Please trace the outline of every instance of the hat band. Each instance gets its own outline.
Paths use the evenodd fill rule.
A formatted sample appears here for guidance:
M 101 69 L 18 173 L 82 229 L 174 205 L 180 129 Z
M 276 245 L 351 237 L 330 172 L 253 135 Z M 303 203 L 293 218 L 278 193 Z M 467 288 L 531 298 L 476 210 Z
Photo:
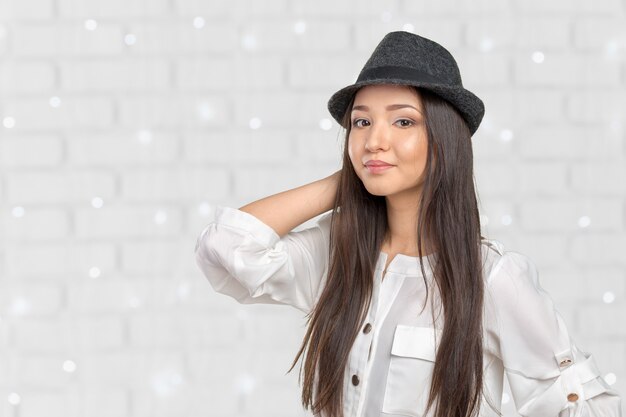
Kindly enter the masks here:
M 366 69 L 361 72 L 356 82 L 378 79 L 401 79 L 409 81 L 424 82 L 439 84 L 449 84 L 449 82 L 434 76 L 424 71 L 408 67 L 392 66 L 380 66 Z

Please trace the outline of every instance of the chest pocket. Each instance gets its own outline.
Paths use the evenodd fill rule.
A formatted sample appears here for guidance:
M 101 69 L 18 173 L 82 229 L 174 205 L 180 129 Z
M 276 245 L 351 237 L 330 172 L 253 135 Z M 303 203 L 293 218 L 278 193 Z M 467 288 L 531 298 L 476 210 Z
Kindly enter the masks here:
M 431 327 L 421 327 L 402 325 L 397 325 L 392 344 L 390 363 L 382 410 L 385 413 L 413 417 L 423 417 L 429 393 L 435 361 L 436 350 L 435 341 L 435 329 Z M 441 331 L 437 328 L 437 343 L 441 337 Z

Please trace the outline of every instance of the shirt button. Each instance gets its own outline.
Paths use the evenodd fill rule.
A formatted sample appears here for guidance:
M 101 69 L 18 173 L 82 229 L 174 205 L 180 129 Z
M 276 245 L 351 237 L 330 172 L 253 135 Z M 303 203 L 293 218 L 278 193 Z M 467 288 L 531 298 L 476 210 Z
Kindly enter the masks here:
M 359 384 L 359 379 L 357 375 L 355 373 L 352 377 L 352 383 L 355 387 L 356 386 Z
M 579 397 L 576 393 L 570 393 L 567 397 L 568 401 L 573 402 L 577 401 Z
M 368 323 L 364 326 L 363 331 L 363 333 L 368 334 L 371 330 L 372 327 L 370 323 Z
M 564 358 L 559 364 L 560 367 L 564 367 L 572 363 L 572 360 L 569 358 Z

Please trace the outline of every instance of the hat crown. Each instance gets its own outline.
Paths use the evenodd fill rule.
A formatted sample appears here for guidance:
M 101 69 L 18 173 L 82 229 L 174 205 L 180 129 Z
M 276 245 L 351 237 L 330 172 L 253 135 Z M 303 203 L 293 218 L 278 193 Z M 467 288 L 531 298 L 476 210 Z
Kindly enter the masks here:
M 370 74 L 372 69 L 380 67 L 401 67 L 427 73 L 434 78 L 439 79 L 443 83 L 462 86 L 462 81 L 459 69 L 455 59 L 449 51 L 439 44 L 431 40 L 409 32 L 401 31 L 387 33 L 378 44 L 364 66 L 359 76 L 359 80 L 366 78 L 371 78 Z

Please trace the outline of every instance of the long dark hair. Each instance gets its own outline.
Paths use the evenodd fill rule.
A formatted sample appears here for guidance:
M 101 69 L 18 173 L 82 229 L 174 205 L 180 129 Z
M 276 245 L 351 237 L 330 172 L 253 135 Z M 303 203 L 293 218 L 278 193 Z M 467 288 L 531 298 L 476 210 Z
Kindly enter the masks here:
M 482 338 L 483 288 L 480 221 L 474 182 L 471 132 L 457 110 L 446 101 L 427 90 L 416 88 L 423 102 L 428 140 L 428 150 L 423 187 L 419 204 L 417 233 L 419 258 L 423 256 L 422 245 L 426 240 L 436 254 L 433 276 L 439 292 L 444 310 L 444 326 L 436 356 L 426 413 L 435 405 L 435 417 L 470 417 L 478 414 L 483 393 L 483 342 Z M 346 129 L 342 168 L 332 215 L 327 282 L 316 305 L 307 317 L 308 328 L 299 351 L 289 371 L 293 368 L 306 349 L 302 403 L 314 413 L 323 413 L 332 417 L 342 417 L 344 371 L 353 344 L 367 313 L 373 289 L 373 276 L 379 252 L 388 229 L 385 196 L 375 196 L 368 192 L 355 172 L 349 157 L 347 144 L 351 128 L 350 115 L 354 100 L 354 96 L 346 111 L 342 125 Z M 428 284 L 424 276 L 427 293 L 428 300 Z M 420 259 L 421 271 L 426 275 Z

